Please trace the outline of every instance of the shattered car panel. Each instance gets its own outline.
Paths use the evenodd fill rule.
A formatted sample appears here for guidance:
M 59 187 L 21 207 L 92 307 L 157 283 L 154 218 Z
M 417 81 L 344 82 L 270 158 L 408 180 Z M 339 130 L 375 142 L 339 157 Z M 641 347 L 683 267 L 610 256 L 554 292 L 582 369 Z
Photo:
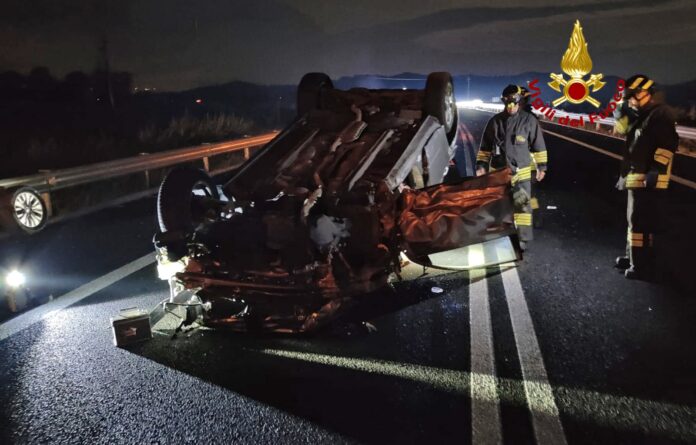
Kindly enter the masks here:
M 380 90 L 352 89 L 347 92 L 325 87 L 317 98 L 317 105 L 301 116 L 241 168 L 222 188 L 224 197 L 211 191 L 202 198 L 183 197 L 188 183 L 212 190 L 209 179 L 197 174 L 172 171 L 162 185 L 158 201 L 161 231 L 155 238 L 160 268 L 168 269 L 173 302 L 180 295 L 194 295 L 184 303 L 199 305 L 204 324 L 242 331 L 304 332 L 317 328 L 348 308 L 358 296 L 387 286 L 390 275 L 399 272 L 402 251 L 415 258 L 514 233 L 509 195 L 509 170 L 505 170 L 452 184 L 441 184 L 453 155 L 452 130 L 424 111 L 424 103 L 434 103 L 427 90 Z M 452 113 L 453 98 L 443 97 L 445 111 Z M 177 195 L 186 211 L 167 211 L 168 206 L 177 207 Z M 181 223 L 180 218 L 192 218 L 193 223 Z M 314 102 L 305 98 L 303 104 Z

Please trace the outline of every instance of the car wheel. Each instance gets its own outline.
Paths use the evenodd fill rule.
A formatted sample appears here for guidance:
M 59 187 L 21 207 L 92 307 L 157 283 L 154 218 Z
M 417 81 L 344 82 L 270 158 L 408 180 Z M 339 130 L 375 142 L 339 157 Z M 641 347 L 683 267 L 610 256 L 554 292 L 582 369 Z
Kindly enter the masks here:
M 11 205 L 11 209 L 13 217 L 18 226 L 24 231 L 28 233 L 35 233 L 43 229 L 48 220 L 48 213 L 46 204 L 38 192 L 34 189 L 30 187 L 23 187 L 15 191 L 12 198 Z
M 206 220 L 208 207 L 204 204 L 213 200 L 219 200 L 219 193 L 211 178 L 204 170 L 187 167 L 178 167 L 169 172 L 163 181 L 160 187 L 157 200 L 158 220 L 161 232 L 173 232 L 178 231 L 187 233 L 192 231 Z
M 437 118 L 444 127 L 447 136 L 448 142 L 452 142 L 456 136 L 458 124 L 458 113 L 452 77 L 448 72 L 436 72 L 430 74 L 427 79 L 425 89 L 424 110 L 426 114 Z
M 322 95 L 328 90 L 333 89 L 333 84 L 329 76 L 323 73 L 308 73 L 304 75 L 299 84 L 297 92 L 297 115 L 300 117 L 313 110 L 321 108 Z

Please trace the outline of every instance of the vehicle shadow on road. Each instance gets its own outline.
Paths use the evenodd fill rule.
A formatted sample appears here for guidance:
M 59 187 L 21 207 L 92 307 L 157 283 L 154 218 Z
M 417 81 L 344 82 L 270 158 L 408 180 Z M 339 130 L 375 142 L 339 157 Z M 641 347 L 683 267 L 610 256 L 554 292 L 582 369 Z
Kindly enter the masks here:
M 373 336 L 364 331 L 344 330 L 343 326 L 386 315 L 400 322 L 399 315 L 387 315 L 403 309 L 417 314 L 421 304 L 451 304 L 456 297 L 463 307 L 468 304 L 465 297 L 430 292 L 435 283 L 426 278 L 399 290 L 364 297 L 365 304 L 359 304 L 339 323 L 311 336 L 256 336 L 209 330 L 198 330 L 179 335 L 173 340 L 163 335 L 156 336 L 152 341 L 129 348 L 131 352 L 249 398 L 274 407 L 351 438 L 368 443 L 460 442 L 470 436 L 469 424 L 461 420 L 469 417 L 468 362 L 454 369 L 440 366 L 438 362 L 400 356 L 394 352 L 399 336 L 430 337 L 425 343 L 430 348 L 431 342 L 446 341 L 448 335 L 455 334 L 458 344 L 467 344 L 468 318 L 464 318 L 455 332 L 437 321 L 428 326 L 418 333 L 417 322 L 395 338 L 381 332 Z M 451 285 L 466 289 L 466 273 L 461 271 Z M 448 286 L 448 280 L 437 280 L 438 286 Z

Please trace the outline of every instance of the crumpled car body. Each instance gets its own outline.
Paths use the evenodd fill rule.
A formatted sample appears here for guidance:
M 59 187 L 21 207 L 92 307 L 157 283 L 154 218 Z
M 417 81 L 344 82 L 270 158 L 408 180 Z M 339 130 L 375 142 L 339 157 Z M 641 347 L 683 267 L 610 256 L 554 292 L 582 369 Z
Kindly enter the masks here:
M 160 270 L 171 286 L 171 301 L 197 307 L 195 312 L 205 325 L 242 331 L 309 332 L 336 318 L 361 296 L 387 286 L 391 278 L 398 277 L 403 257 L 426 264 L 429 253 L 439 252 L 514 234 L 508 170 L 443 184 L 453 153 L 456 117 L 452 123 L 451 114 L 428 112 L 427 102 L 434 103 L 427 90 L 337 90 L 330 87 L 319 90 L 308 109 L 241 168 L 219 191 L 202 172 L 172 171 L 162 184 L 157 205 L 161 231 L 154 237 Z M 455 107 L 451 88 L 435 88 L 446 106 Z M 307 107 L 303 102 L 299 92 L 298 108 Z M 190 193 L 197 187 L 206 193 Z

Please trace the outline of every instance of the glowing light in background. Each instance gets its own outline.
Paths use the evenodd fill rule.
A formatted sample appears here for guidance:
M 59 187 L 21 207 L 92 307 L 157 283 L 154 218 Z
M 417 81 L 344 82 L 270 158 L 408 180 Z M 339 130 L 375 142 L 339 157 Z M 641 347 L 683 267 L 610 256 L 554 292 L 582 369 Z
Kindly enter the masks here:
M 484 102 L 480 99 L 473 99 L 475 100 L 461 101 L 457 101 L 457 107 L 462 108 L 466 108 L 478 106 L 482 105 Z
M 6 279 L 6 284 L 12 288 L 16 288 L 20 287 L 25 284 L 26 280 L 26 276 L 17 270 L 14 270 L 7 274 Z

